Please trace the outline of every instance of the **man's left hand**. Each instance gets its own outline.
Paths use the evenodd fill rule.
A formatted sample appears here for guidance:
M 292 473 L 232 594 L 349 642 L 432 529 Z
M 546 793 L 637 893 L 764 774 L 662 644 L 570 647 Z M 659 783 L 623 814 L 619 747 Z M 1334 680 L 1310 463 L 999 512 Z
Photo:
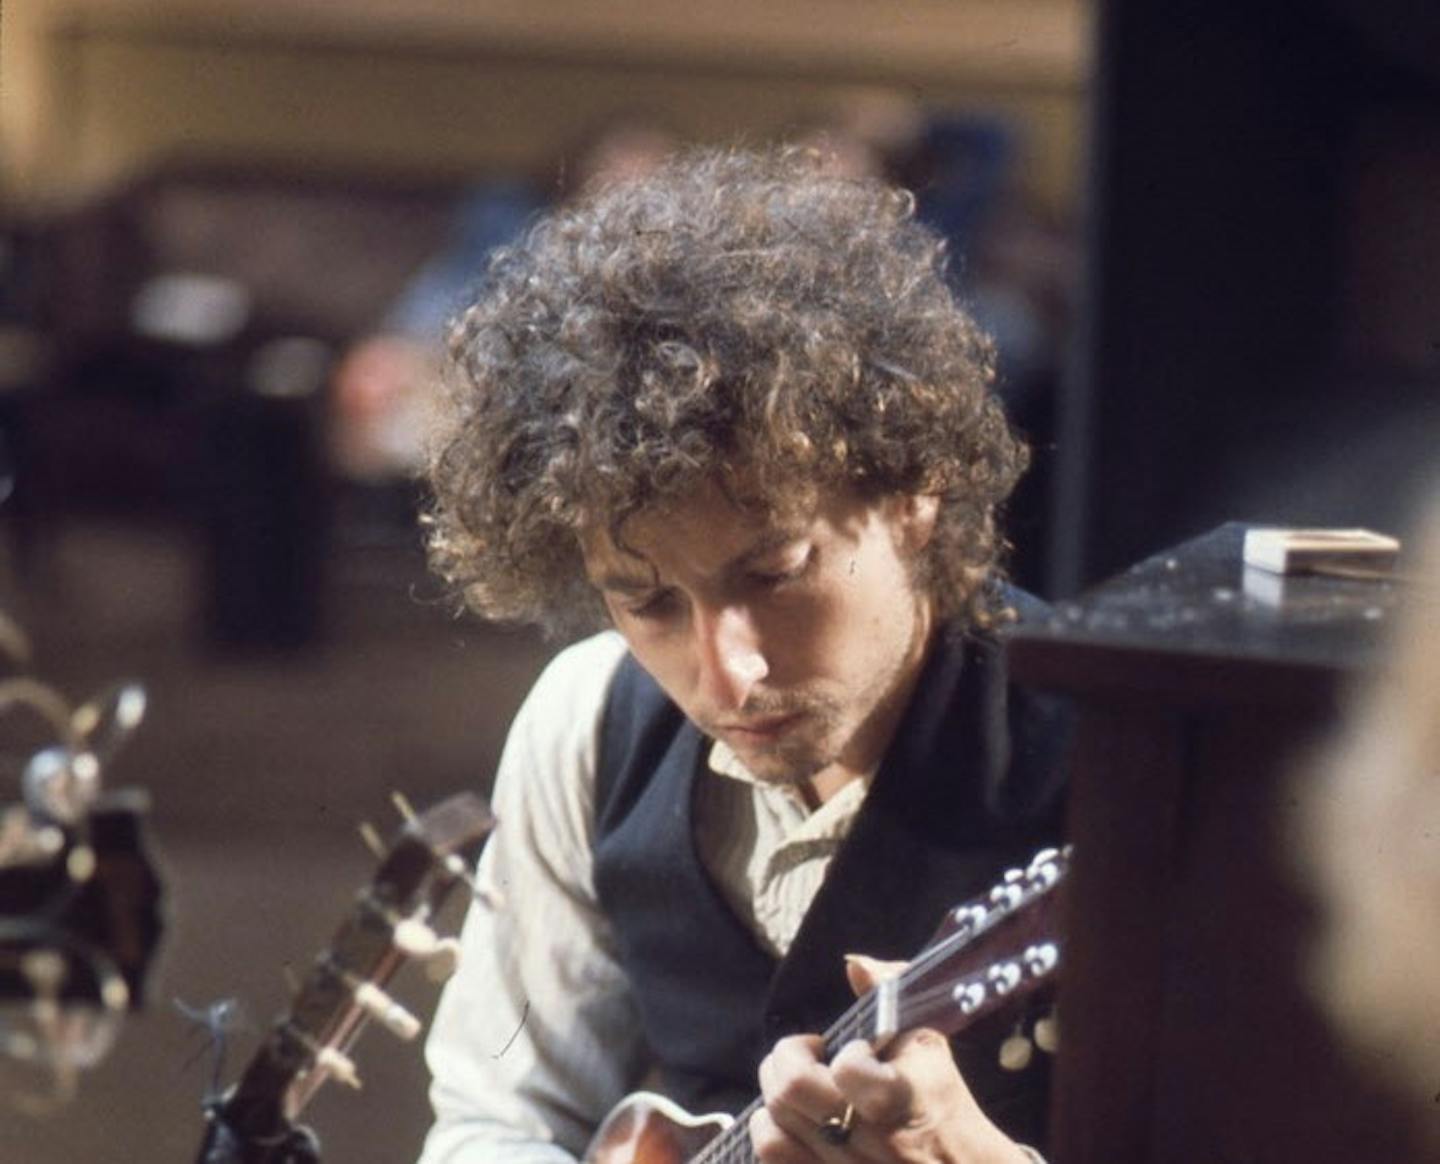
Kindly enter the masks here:
M 878 1164 L 1024 1164 L 1031 1156 L 996 1127 L 981 1110 L 957 1068 L 944 1035 L 921 1028 L 899 1036 L 888 1044 L 881 1059 L 865 1041 L 850 1042 L 829 1063 L 823 1062 L 824 1042 L 818 1035 L 799 1035 L 780 1040 L 759 1067 L 763 1105 L 749 1121 L 752 1141 L 761 1164 L 836 1164 L 866 1160 Z M 886 972 L 882 964 L 854 958 L 850 975 L 858 993 Z M 846 1125 L 838 1136 L 836 1124 Z

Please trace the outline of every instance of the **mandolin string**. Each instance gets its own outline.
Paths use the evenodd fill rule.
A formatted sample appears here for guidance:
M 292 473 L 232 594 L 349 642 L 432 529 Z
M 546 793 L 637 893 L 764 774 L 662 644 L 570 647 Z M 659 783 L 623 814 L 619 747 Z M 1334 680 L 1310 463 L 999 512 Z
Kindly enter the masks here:
M 754 1100 L 736 1116 L 733 1124 L 694 1155 L 690 1164 L 729 1164 L 733 1161 L 743 1161 L 747 1164 L 754 1160 L 748 1134 L 748 1119 L 763 1106 L 763 1097 Z M 844 1043 L 872 1025 L 875 1008 L 874 995 L 872 991 L 859 1000 L 826 1031 L 823 1037 L 827 1055 L 833 1055 Z
M 969 926 L 955 930 L 917 955 L 900 974 L 900 992 L 907 1014 L 926 1013 L 937 1003 L 948 1002 L 952 995 L 951 987 L 944 985 L 916 991 L 919 981 L 936 968 L 953 958 L 974 940 L 988 932 L 1002 921 L 1026 908 L 1050 890 L 1051 884 L 1025 890 L 1014 906 L 990 915 L 978 930 Z M 753 1164 L 754 1158 L 747 1132 L 749 1118 L 763 1106 L 763 1098 L 756 1098 L 736 1116 L 733 1124 L 694 1155 L 688 1164 Z M 872 990 L 837 1020 L 823 1035 L 827 1055 L 833 1055 L 847 1042 L 873 1027 L 877 994 Z M 902 1030 L 911 1024 L 901 1021 Z

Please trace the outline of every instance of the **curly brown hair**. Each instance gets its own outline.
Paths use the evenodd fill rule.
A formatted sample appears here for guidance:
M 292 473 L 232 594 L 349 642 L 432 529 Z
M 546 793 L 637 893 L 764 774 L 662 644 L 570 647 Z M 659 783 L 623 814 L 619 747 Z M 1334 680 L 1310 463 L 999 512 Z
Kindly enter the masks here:
M 814 151 L 697 150 L 676 157 L 643 179 L 604 188 L 539 220 L 519 243 L 496 253 L 476 301 L 452 324 L 451 366 L 428 466 L 433 498 L 427 517 L 431 563 L 484 616 L 564 629 L 603 620 L 603 607 L 585 575 L 579 537 L 586 529 L 607 528 L 617 542 L 629 516 L 715 480 L 768 512 L 799 508 L 826 489 L 850 488 L 867 497 L 932 493 L 942 500 L 922 576 L 942 617 L 961 616 L 981 625 L 994 621 L 1001 541 L 994 517 L 1028 460 L 989 389 L 995 373 L 992 346 L 961 307 L 946 280 L 944 242 L 915 220 L 911 195 L 878 182 L 834 177 Z

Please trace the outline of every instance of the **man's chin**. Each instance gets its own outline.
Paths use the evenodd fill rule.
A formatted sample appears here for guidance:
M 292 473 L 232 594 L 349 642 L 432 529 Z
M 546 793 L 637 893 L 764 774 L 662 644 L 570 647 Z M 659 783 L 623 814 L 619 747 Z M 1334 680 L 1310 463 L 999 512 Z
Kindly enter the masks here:
M 800 784 L 812 778 L 826 767 L 827 763 L 810 750 L 758 749 L 735 748 L 731 746 L 733 751 L 749 773 L 759 782 L 779 786 Z

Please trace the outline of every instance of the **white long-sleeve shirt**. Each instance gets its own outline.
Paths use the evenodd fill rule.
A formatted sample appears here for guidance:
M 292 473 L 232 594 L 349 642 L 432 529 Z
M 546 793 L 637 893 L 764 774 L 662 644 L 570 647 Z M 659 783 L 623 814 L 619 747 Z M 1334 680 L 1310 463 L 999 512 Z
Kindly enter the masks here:
M 592 863 L 595 777 L 600 719 L 611 680 L 626 650 L 620 635 L 608 631 L 566 649 L 546 669 L 516 715 L 491 794 L 498 825 L 478 864 L 478 893 L 463 927 L 461 967 L 442 995 L 427 1048 L 436 1118 L 419 1164 L 560 1164 L 580 1155 L 604 1114 L 641 1081 L 648 1067 L 635 1004 L 616 956 L 613 935 L 595 897 Z M 769 950 L 783 957 L 864 797 L 868 781 L 853 782 L 812 813 L 792 789 L 755 782 L 724 745 L 715 744 L 708 759 L 715 778 L 699 781 L 696 809 L 700 857 L 728 902 Z

